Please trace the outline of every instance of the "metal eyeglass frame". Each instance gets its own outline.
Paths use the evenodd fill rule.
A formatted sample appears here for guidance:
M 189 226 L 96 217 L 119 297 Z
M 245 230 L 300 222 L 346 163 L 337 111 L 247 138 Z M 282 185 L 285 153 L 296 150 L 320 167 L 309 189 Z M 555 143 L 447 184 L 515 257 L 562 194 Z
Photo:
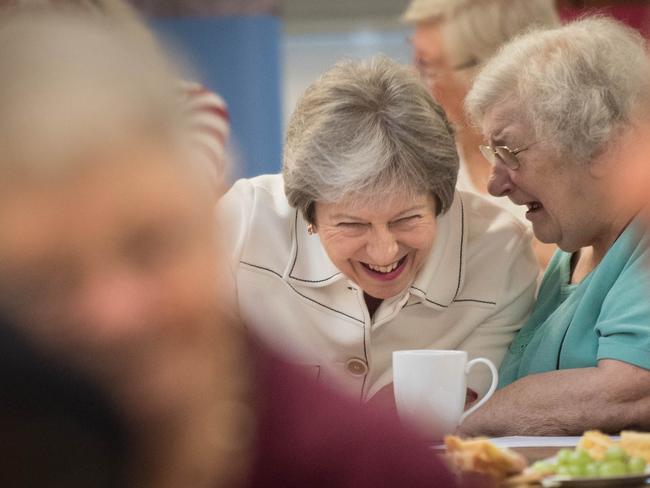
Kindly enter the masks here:
M 498 158 L 508 169 L 517 170 L 522 165 L 516 155 L 532 147 L 535 143 L 532 143 L 528 145 L 514 149 L 514 150 L 505 145 L 494 146 L 486 145 L 479 145 L 479 149 L 482 155 L 494 166 Z

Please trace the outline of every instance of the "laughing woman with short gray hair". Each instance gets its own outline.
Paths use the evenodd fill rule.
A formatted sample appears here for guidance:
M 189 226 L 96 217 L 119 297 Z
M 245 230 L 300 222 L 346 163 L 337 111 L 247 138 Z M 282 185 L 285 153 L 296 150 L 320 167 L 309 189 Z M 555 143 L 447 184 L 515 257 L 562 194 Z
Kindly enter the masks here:
M 529 312 L 535 289 L 537 267 L 530 246 L 530 232 L 516 219 L 480 197 L 455 191 L 458 163 L 453 133 L 443 112 L 412 70 L 381 57 L 361 62 L 348 61 L 337 64 L 307 89 L 289 122 L 282 175 L 267 175 L 237 182 L 221 202 L 219 210 L 226 225 L 222 232 L 231 237 L 231 255 L 241 315 L 261 338 L 290 355 L 315 376 L 341 386 L 364 400 L 391 383 L 391 353 L 401 349 L 462 349 L 499 363 L 510 341 Z M 480 394 L 487 390 L 489 373 L 480 371 L 470 379 L 469 386 Z

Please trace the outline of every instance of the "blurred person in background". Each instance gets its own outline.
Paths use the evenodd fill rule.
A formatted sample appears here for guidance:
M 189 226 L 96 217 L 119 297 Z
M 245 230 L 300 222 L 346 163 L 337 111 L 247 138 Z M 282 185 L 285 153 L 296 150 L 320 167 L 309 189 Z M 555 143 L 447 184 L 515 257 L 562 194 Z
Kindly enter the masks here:
M 392 351 L 406 349 L 462 349 L 472 357 L 486 357 L 499 364 L 512 338 L 528 315 L 535 291 L 538 268 L 530 246 L 530 230 L 511 214 L 473 194 L 455 191 L 458 158 L 453 133 L 441 107 L 433 100 L 412 69 L 380 57 L 360 62 L 348 61 L 335 65 L 307 89 L 289 121 L 282 174 L 238 180 L 218 205 L 225 235 L 232 236 L 227 252 L 236 278 L 239 310 L 244 320 L 266 342 L 291 356 L 319 379 L 339 385 L 355 397 L 366 401 L 381 391 L 392 401 Z M 487 368 L 470 375 L 470 390 L 480 394 L 486 393 L 490 378 Z
M 560 24 L 553 0 L 412 0 L 403 16 L 404 21 L 415 25 L 412 40 L 415 64 L 435 99 L 441 104 L 455 128 L 460 160 L 460 166 L 457 187 L 462 190 L 473 191 L 490 198 L 487 188 L 492 166 L 477 148 L 483 139 L 480 131 L 467 118 L 464 108 L 464 102 L 478 69 L 508 41 L 533 27 L 554 27 Z M 542 268 L 546 266 L 556 247 L 533 241 L 536 254 Z M 505 199 L 492 199 L 525 222 L 525 212 Z
M 179 79 L 177 90 L 184 107 L 187 129 L 191 137 L 193 154 L 189 161 L 201 168 L 207 181 L 213 189 L 216 201 L 230 186 L 229 177 L 230 170 L 225 153 L 230 131 L 228 110 L 223 98 L 196 82 Z M 134 36 L 139 42 L 147 43 L 158 49 L 162 49 L 153 33 L 147 26 L 136 10 L 125 0 L 0 0 L 0 6 L 36 8 L 77 9 L 88 14 L 102 16 L 122 26 L 127 34 Z
M 484 133 L 484 150 L 494 164 L 489 193 L 525 207 L 538 240 L 559 245 L 546 271 L 533 313 L 512 343 L 500 369 L 500 388 L 484 407 L 466 420 L 461 430 L 467 434 L 508 435 L 577 435 L 590 428 L 616 433 L 625 428 L 650 429 L 650 309 L 647 261 L 649 255 L 647 231 L 639 224 L 639 214 L 647 203 L 648 159 L 648 136 L 650 125 L 650 66 L 646 41 L 635 31 L 612 19 L 593 17 L 552 30 L 533 32 L 506 46 L 479 74 L 467 98 L 468 111 Z
M 395 487 L 456 486 L 451 476 L 431 452 L 376 411 L 360 410 L 308 381 L 244 337 L 245 330 L 229 312 L 225 271 L 214 221 L 213 194 L 201 170 L 185 163 L 191 148 L 173 80 L 179 78 L 158 51 L 126 34 L 122 27 L 101 18 L 71 12 L 23 9 L 0 18 L 0 187 L 0 305 L 19 333 L 47 360 L 74 372 L 102 392 L 124 426 L 128 449 L 127 486 L 165 488 L 192 487 Z M 38 443 L 26 424 L 25 437 L 14 431 L 13 437 Z M 71 469 L 86 470 L 90 467 L 70 462 Z M 47 469 L 47 464 L 32 463 L 32 470 Z M 26 415 L 43 413 L 36 404 Z M 40 404 L 47 411 L 55 401 Z M 70 439 L 63 437 L 61 446 L 69 446 Z M 54 387 L 51 395 L 66 394 Z

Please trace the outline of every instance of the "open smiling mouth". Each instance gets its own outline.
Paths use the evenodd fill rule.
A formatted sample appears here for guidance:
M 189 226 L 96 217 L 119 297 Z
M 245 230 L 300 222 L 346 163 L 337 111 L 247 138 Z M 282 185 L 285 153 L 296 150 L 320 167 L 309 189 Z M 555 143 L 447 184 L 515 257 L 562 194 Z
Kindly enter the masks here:
M 402 272 L 406 264 L 408 255 L 405 255 L 404 257 L 397 261 L 386 266 L 377 266 L 362 262 L 360 262 L 367 272 L 374 277 L 386 281 L 394 279 Z

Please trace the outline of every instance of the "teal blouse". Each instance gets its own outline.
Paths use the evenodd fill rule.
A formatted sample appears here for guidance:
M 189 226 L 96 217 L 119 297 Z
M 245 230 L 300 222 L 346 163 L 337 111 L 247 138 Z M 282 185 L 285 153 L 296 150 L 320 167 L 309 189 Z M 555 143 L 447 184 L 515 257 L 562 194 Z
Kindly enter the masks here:
M 533 312 L 512 343 L 501 365 L 499 387 L 503 387 L 527 375 L 561 369 L 594 367 L 600 359 L 615 359 L 650 370 L 650 250 L 648 238 L 637 224 L 631 224 L 619 237 L 596 268 L 578 284 L 570 284 L 571 254 L 559 251 L 554 255 L 544 276 Z

